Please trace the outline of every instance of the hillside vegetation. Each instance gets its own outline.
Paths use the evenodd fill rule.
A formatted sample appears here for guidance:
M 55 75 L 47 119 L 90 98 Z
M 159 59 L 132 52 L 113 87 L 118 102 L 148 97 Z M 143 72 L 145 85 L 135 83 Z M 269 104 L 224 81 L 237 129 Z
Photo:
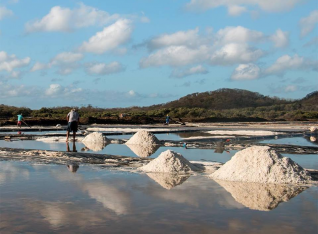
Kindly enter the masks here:
M 220 89 L 215 91 L 190 94 L 174 101 L 158 105 L 154 105 L 146 107 L 110 108 L 107 109 L 94 107 L 90 105 L 78 108 L 81 116 L 88 123 L 94 122 L 99 123 L 150 123 L 163 122 L 164 117 L 169 113 L 173 120 L 182 121 L 249 121 L 284 120 L 288 121 L 293 120 L 318 120 L 318 91 L 312 92 L 302 99 L 296 100 L 290 100 L 273 97 L 265 96 L 258 93 L 245 90 L 235 89 Z M 38 110 L 32 110 L 28 108 L 0 105 L 0 117 L 3 123 L 8 120 L 15 121 L 16 115 L 22 113 L 25 117 L 29 117 L 39 121 L 50 120 L 64 121 L 67 114 L 72 107 L 58 107 L 48 108 L 44 107 Z M 124 117 L 119 116 L 124 113 Z

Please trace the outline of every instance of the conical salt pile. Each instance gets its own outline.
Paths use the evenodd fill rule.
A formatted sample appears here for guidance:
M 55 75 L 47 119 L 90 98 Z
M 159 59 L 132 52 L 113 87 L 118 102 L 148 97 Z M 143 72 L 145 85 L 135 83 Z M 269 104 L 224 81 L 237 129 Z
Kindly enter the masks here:
M 85 137 L 82 141 L 86 147 L 94 151 L 99 151 L 103 149 L 109 142 L 109 139 L 106 137 L 102 135 L 104 134 L 97 132 L 93 132 Z
M 155 135 L 150 132 L 149 132 L 145 130 L 140 130 L 131 137 L 126 143 L 128 146 L 129 144 L 136 145 L 159 145 L 160 143 L 160 142 L 156 137 Z
M 210 175 L 213 179 L 222 180 L 248 182 L 263 183 L 286 184 L 290 184 L 307 183 L 311 181 L 311 177 L 309 173 L 291 159 L 286 157 L 283 157 L 269 147 L 265 146 L 253 146 L 239 152 L 234 155 L 231 160 L 226 163 L 217 171 Z
M 170 150 L 166 150 L 168 151 L 163 152 L 155 159 L 146 165 L 142 167 L 138 168 L 141 170 L 147 172 L 154 172 L 173 173 L 186 173 L 194 171 L 199 171 L 201 170 L 192 164 L 180 154 Z
M 236 182 L 216 180 L 225 190 L 229 192 L 236 201 L 249 208 L 255 210 L 265 211 L 269 211 L 276 208 L 281 202 L 286 202 L 288 201 L 302 192 L 306 189 L 306 187 L 285 185 L 277 184 L 264 184 L 258 183 L 240 182 Z

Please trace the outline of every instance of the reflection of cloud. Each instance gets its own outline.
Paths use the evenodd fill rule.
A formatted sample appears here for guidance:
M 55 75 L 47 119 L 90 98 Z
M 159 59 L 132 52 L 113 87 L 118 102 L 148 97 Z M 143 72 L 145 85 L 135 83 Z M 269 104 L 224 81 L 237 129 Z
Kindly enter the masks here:
M 214 182 L 211 183 L 208 179 L 193 176 L 185 181 L 182 185 L 178 186 L 171 190 L 165 190 L 157 186 L 156 187 L 152 186 L 147 189 L 148 193 L 149 193 L 154 197 L 160 198 L 164 200 L 175 202 L 175 203 L 184 204 L 195 207 L 199 207 L 204 201 L 204 207 L 208 207 L 211 208 L 219 206 L 223 208 L 230 209 L 234 208 L 239 209 L 243 208 L 243 206 L 234 200 L 227 192 Z M 213 197 L 213 199 L 210 198 Z
M 11 181 L 15 179 L 15 178 L 19 176 L 21 178 L 25 179 L 29 179 L 29 170 L 26 169 L 21 166 L 15 165 L 16 164 L 9 162 L 5 162 L 7 163 L 2 163 L 1 167 L 0 176 L 0 185 L 5 183 L 7 181 Z
M 59 202 L 55 202 L 35 201 L 33 200 L 26 203 L 25 204 L 29 214 L 31 210 L 40 214 L 44 220 L 48 222 L 54 229 L 61 228 L 65 225 L 71 224 L 77 227 L 82 227 L 82 228 L 86 227 L 92 223 L 98 222 L 101 223 L 108 219 L 114 219 L 111 215 L 105 212 L 97 212 L 99 213 L 94 212 L 90 209 L 84 208 L 86 207 L 81 207 L 73 203 Z
M 147 173 L 148 177 L 149 177 L 155 181 L 164 188 L 169 190 L 174 187 L 180 185 L 187 180 L 190 176 L 182 176 L 177 174 L 163 173 Z
M 129 194 L 126 192 L 122 191 L 117 188 L 113 186 L 104 184 L 101 182 L 95 182 L 93 183 L 85 183 L 80 187 L 85 191 L 87 191 L 90 197 L 103 204 L 104 207 L 113 211 L 118 215 L 128 214 L 130 209 L 130 203 L 131 203 Z
M 88 182 L 84 181 L 82 177 L 78 174 L 70 173 L 66 173 L 66 171 L 63 173 L 57 173 L 53 172 L 54 177 L 61 181 L 68 181 L 76 183 L 81 190 L 88 193 L 91 198 L 103 204 L 104 207 L 115 212 L 118 215 L 128 214 L 131 208 L 131 199 L 129 193 L 118 188 L 110 184 L 105 184 L 100 181 L 94 182 Z
M 248 183 L 244 182 L 235 182 L 223 181 L 217 180 L 216 182 L 221 185 L 224 189 L 230 193 L 236 201 L 251 209 L 256 210 L 265 211 L 269 211 L 276 208 L 281 202 L 286 202 L 288 201 L 302 192 L 307 188 L 303 187 L 295 187 L 283 185 L 271 184 Z
M 160 145 L 137 145 L 127 144 L 127 145 L 130 149 L 134 153 L 138 156 L 141 157 L 148 157 L 155 153 L 158 149 L 159 149 Z

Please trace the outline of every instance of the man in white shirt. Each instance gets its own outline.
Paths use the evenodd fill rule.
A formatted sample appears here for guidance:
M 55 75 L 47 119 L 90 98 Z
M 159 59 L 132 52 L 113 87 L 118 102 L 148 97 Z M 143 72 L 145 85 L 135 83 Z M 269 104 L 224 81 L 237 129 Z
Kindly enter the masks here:
M 73 109 L 67 114 L 68 128 L 67 126 L 66 142 L 68 142 L 69 134 L 70 131 L 74 132 L 73 133 L 73 141 L 75 142 L 76 133 L 78 129 L 79 119 L 79 115 L 76 110 L 77 109 Z

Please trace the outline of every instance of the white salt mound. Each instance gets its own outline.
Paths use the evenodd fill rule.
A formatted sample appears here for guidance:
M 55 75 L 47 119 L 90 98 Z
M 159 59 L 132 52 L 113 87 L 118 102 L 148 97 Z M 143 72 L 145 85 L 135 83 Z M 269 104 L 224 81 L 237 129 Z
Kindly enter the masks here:
M 285 184 L 290 184 L 307 183 L 311 181 L 311 177 L 309 173 L 291 159 L 283 156 L 266 146 L 253 146 L 238 152 L 233 156 L 231 160 L 226 163 L 218 170 L 210 175 L 213 179 L 222 180 L 247 182 L 264 183 Z
M 317 127 L 313 126 L 311 128 L 310 126 L 310 131 L 313 132 L 317 132 Z
M 86 147 L 90 149 L 91 150 L 95 151 L 99 151 L 103 149 L 109 142 L 109 139 L 106 137 L 102 135 L 104 134 L 97 132 L 93 132 L 85 137 L 82 141 Z
M 180 154 L 170 150 L 166 150 L 168 151 L 163 152 L 155 159 L 151 161 L 151 162 L 144 166 L 139 168 L 141 170 L 147 172 L 152 172 L 173 173 L 186 173 L 196 171 L 200 171 L 200 169 L 192 164 Z
M 140 130 L 131 137 L 126 143 L 126 144 L 145 145 L 159 145 L 160 143 L 160 142 L 153 133 L 149 132 L 145 130 Z
M 92 133 L 87 135 L 82 141 L 83 142 L 109 142 L 109 139 L 107 137 L 103 136 L 103 134 L 98 132 L 94 132 Z

